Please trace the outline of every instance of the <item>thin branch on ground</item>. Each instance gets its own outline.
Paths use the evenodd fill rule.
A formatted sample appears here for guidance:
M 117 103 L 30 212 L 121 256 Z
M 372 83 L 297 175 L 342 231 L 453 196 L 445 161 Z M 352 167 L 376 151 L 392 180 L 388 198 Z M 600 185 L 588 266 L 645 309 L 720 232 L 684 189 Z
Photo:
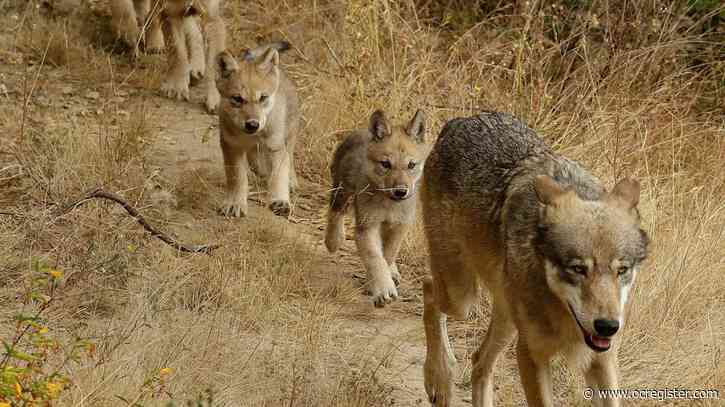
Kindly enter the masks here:
M 203 253 L 211 255 L 212 251 L 220 247 L 220 245 L 193 245 L 181 243 L 176 240 L 165 233 L 157 229 L 146 221 L 144 217 L 134 207 L 121 197 L 113 193 L 105 191 L 101 189 L 97 189 L 90 192 L 80 199 L 67 206 L 62 212 L 63 214 L 67 213 L 94 198 L 110 200 L 122 206 L 130 215 L 136 219 L 139 224 L 153 236 L 158 238 L 175 249 L 183 252 L 192 253 Z

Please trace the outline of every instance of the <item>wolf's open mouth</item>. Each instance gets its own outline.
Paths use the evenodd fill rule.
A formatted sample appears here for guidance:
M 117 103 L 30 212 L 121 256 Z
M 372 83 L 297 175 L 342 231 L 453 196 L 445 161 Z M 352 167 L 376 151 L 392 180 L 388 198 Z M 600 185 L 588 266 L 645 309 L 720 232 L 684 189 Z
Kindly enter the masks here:
M 583 327 L 578 318 L 571 304 L 568 304 L 573 317 L 581 330 L 584 336 L 585 341 L 588 346 L 592 349 L 597 352 L 604 352 L 608 350 L 611 346 L 611 338 L 603 337 L 591 334 Z

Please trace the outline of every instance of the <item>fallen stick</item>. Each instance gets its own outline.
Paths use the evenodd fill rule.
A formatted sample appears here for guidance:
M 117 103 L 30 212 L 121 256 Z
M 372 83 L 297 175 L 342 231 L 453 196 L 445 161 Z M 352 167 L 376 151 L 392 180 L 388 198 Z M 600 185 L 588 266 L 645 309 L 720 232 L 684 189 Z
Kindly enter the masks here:
M 136 219 L 139 224 L 153 236 L 158 238 L 167 244 L 180 251 L 190 253 L 204 253 L 210 255 L 212 251 L 220 247 L 220 245 L 192 245 L 180 243 L 173 238 L 157 229 L 146 221 L 136 208 L 135 208 L 125 200 L 116 194 L 99 189 L 97 189 L 88 193 L 82 198 L 67 206 L 63 213 L 67 213 L 89 200 L 95 198 L 110 200 L 121 205 L 129 214 Z

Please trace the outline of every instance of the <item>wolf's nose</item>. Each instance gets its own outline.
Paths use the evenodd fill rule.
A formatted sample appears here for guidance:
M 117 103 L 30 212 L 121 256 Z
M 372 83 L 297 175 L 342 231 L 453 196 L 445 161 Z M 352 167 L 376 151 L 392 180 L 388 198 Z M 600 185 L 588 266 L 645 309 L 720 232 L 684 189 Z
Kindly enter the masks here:
M 596 319 L 594 322 L 594 327 L 597 334 L 601 336 L 607 337 L 612 336 L 618 331 L 619 327 L 619 320 L 601 319 Z
M 396 188 L 393 193 L 396 198 L 400 199 L 405 198 L 408 192 L 407 188 Z
M 260 126 L 258 121 L 256 120 L 249 120 L 245 122 L 245 129 L 248 133 L 252 133 L 256 132 L 259 128 Z

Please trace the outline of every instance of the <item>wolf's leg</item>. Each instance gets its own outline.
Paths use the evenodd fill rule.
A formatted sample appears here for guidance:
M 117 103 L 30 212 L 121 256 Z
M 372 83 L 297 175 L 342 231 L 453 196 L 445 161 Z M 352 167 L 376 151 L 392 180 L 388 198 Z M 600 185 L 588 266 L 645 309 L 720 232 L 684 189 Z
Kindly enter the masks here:
M 514 339 L 516 332 L 516 328 L 506 310 L 502 308 L 504 306 L 503 299 L 499 298 L 494 298 L 493 305 L 493 315 L 485 338 L 478 349 L 473 356 L 472 379 L 473 407 L 494 407 L 494 400 L 493 381 L 495 364 L 502 350 Z
M 204 48 L 204 39 L 201 30 L 199 18 L 195 16 L 188 16 L 183 18 L 185 36 L 189 52 L 190 68 L 190 80 L 194 83 L 202 79 L 205 73 L 205 64 L 206 64 Z
M 171 98 L 189 100 L 189 91 L 190 69 L 184 29 L 184 17 L 181 15 L 166 15 L 163 22 L 164 34 L 168 51 L 168 61 L 169 67 L 166 79 L 162 85 L 162 93 Z
M 426 339 L 426 358 L 424 366 L 424 384 L 430 403 L 437 407 L 449 407 L 452 401 L 452 377 L 455 360 L 449 341 L 447 333 L 447 315 L 441 312 L 437 302 L 434 284 L 430 277 L 426 277 L 423 282 L 423 293 L 424 307 L 423 316 Z
M 133 0 L 133 6 L 136 13 L 136 25 L 141 28 L 146 21 L 146 18 L 151 10 L 151 0 Z
M 290 189 L 291 193 L 296 191 L 298 187 L 298 183 L 296 171 L 294 164 L 294 151 L 288 148 L 288 151 L 290 163 Z
M 162 14 L 163 0 L 149 0 L 149 10 L 147 13 L 144 27 L 146 27 L 145 36 L 145 52 L 153 54 L 161 53 L 164 48 L 164 38 L 162 28 Z
M 381 223 L 370 223 L 362 224 L 358 223 L 356 230 L 356 243 L 359 255 L 365 267 L 367 274 L 367 282 L 368 290 L 373 298 L 373 302 L 376 307 L 381 307 L 397 298 L 398 294 L 394 282 L 391 277 L 388 265 L 383 255 L 383 249 L 381 229 Z
M 226 178 L 226 194 L 224 202 L 221 208 L 221 213 L 225 216 L 233 216 L 235 217 L 246 216 L 248 209 L 247 203 L 248 193 L 248 161 L 246 152 L 239 152 L 224 146 L 222 140 L 222 148 Z
M 616 353 L 616 349 L 604 353 L 596 354 L 591 364 L 585 373 L 586 385 L 593 390 L 593 395 L 592 402 L 593 406 L 602 407 L 616 407 L 620 406 L 620 400 L 615 398 L 602 399 L 597 396 L 597 390 L 608 389 L 618 389 Z
M 150 11 L 151 3 L 150 5 L 150 0 L 134 0 L 134 7 L 136 14 L 137 26 L 142 27 L 145 22 L 148 15 Z
M 272 170 L 268 182 L 268 187 L 271 198 L 270 208 L 276 215 L 286 217 L 290 215 L 289 192 L 289 156 L 285 147 L 282 147 L 275 150 L 270 150 L 269 152 L 272 165 Z
M 138 49 L 137 45 L 140 33 L 138 25 L 136 11 L 132 0 L 111 0 L 110 4 L 112 17 L 111 20 L 114 31 L 118 39 L 122 40 L 126 45 L 134 51 L 134 55 L 138 56 Z
M 400 284 L 401 278 L 396 262 L 400 247 L 408 228 L 408 225 L 402 224 L 388 224 L 384 226 L 383 233 L 383 247 L 384 257 L 389 267 L 391 276 L 395 282 L 396 286 Z
M 205 104 L 208 112 L 213 114 L 217 110 L 220 100 L 220 95 L 216 85 L 216 76 L 217 74 L 215 62 L 217 55 L 226 49 L 226 29 L 224 21 L 221 16 L 219 8 L 219 0 L 208 0 L 208 11 L 207 22 L 204 29 L 207 41 L 207 55 L 206 53 L 207 66 L 205 74 L 205 86 L 207 95 Z
M 549 361 L 536 359 L 530 349 L 522 332 L 520 331 L 517 348 L 517 359 L 522 383 L 529 407 L 553 407 L 551 376 L 549 369 Z
M 295 152 L 297 134 L 299 130 L 299 123 L 294 121 L 299 120 L 296 118 L 290 118 L 291 122 L 288 129 L 287 139 L 286 144 L 290 162 L 290 189 L 292 193 L 297 189 L 298 185 L 297 176 L 295 167 L 294 162 L 294 150 Z
M 325 245 L 330 253 L 335 253 L 344 241 L 344 216 L 346 208 L 351 197 L 349 193 L 346 192 L 342 186 L 335 186 L 330 194 L 330 203 L 328 211 L 325 241 Z
M 152 0 L 134 0 L 138 28 L 140 26 L 140 41 L 144 47 L 144 51 L 148 51 L 149 47 L 149 41 L 153 34 L 151 31 L 151 25 L 154 20 L 152 10 Z M 154 0 L 155 2 L 160 0 Z

